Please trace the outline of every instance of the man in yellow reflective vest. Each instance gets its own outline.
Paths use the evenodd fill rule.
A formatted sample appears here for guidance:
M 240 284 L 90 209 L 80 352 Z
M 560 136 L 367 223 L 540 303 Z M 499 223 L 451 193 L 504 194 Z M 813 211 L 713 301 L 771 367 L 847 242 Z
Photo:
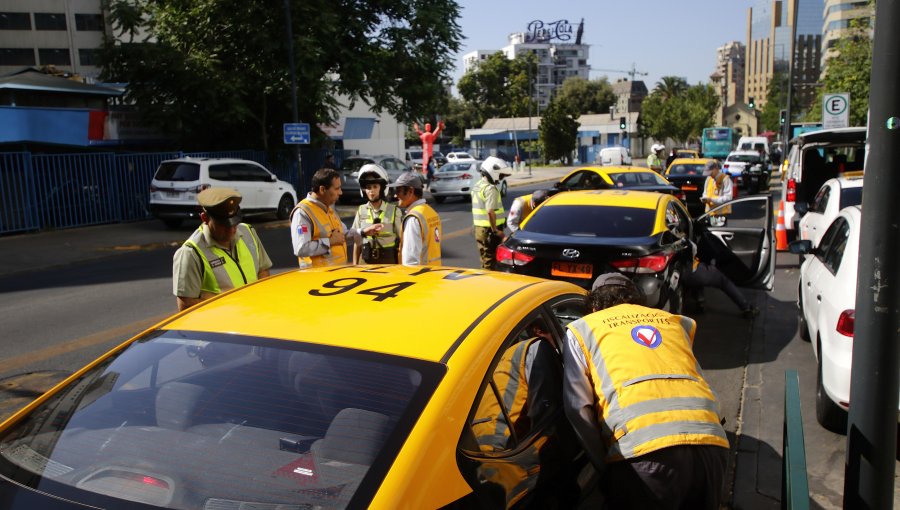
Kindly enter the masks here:
M 539 205 L 549 197 L 549 191 L 542 189 L 538 189 L 530 195 L 520 196 L 515 199 L 510 209 L 507 219 L 507 226 L 512 233 L 519 229 L 521 224 L 531 213 Z
M 401 225 L 400 261 L 401 265 L 422 265 L 441 266 L 441 249 L 442 227 L 440 218 L 436 211 L 428 205 L 423 197 L 424 187 L 421 177 L 412 172 L 403 172 L 390 187 L 394 188 L 398 201 L 398 205 L 405 210 Z
M 505 161 L 496 157 L 489 157 L 481 164 L 480 171 L 482 177 L 475 185 L 471 191 L 471 198 L 475 238 L 478 246 L 482 269 L 490 270 L 494 269 L 497 248 L 504 239 L 503 229 L 506 223 L 506 217 L 497 183 L 492 174 L 508 167 Z
M 335 266 L 349 264 L 346 237 L 352 238 L 355 243 L 361 243 L 363 235 L 373 235 L 381 231 L 382 223 L 370 225 L 361 230 L 355 228 L 347 230 L 333 207 L 342 194 L 340 174 L 335 169 L 322 168 L 315 173 L 312 179 L 312 189 L 305 198 L 298 203 L 291 213 L 291 236 L 294 255 L 298 257 L 299 268 Z
M 180 311 L 222 292 L 248 284 L 269 275 L 272 263 L 253 228 L 241 222 L 240 204 L 242 196 L 235 190 L 226 188 L 209 188 L 198 194 L 197 198 L 202 210 L 200 216 L 202 224 L 173 256 L 173 292 L 177 299 L 177 306 Z
M 722 172 L 718 160 L 709 160 L 704 167 L 708 176 L 705 181 L 701 201 L 704 205 L 707 212 L 734 199 L 734 192 L 733 183 L 730 177 L 727 173 Z M 713 226 L 724 226 L 726 221 L 726 215 L 731 213 L 731 206 L 727 206 L 710 215 L 710 224 Z
M 721 422 L 716 395 L 704 378 L 692 350 L 696 323 L 689 318 L 642 306 L 643 295 L 630 279 L 618 272 L 599 275 L 592 287 L 589 302 L 592 313 L 567 325 L 566 346 L 563 350 L 565 411 L 590 459 L 604 475 L 605 495 L 610 508 L 718 509 L 722 500 L 729 444 Z

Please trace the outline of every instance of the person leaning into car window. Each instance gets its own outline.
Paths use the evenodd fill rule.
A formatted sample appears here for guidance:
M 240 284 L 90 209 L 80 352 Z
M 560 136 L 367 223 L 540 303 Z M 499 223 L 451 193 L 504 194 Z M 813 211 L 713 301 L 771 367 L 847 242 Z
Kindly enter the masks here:
M 699 364 L 692 351 L 696 323 L 690 318 L 643 306 L 644 296 L 631 280 L 620 273 L 605 273 L 595 279 L 588 299 L 592 313 L 568 324 L 563 352 L 564 379 L 563 386 L 565 411 L 592 464 L 603 474 L 604 493 L 610 508 L 640 509 L 651 508 L 690 508 L 717 510 L 722 502 L 729 443 L 722 425 L 716 395 L 704 378 Z
M 225 188 L 209 188 L 198 194 L 197 198 L 202 210 L 200 214 L 202 224 L 176 252 L 173 258 L 173 292 L 176 297 L 179 311 L 183 310 L 224 291 L 242 286 L 268 276 L 272 263 L 255 231 L 250 225 L 241 223 L 242 218 L 239 205 L 242 197 L 236 190 Z
M 507 226 L 511 232 L 515 232 L 519 229 L 521 224 L 531 213 L 534 209 L 549 197 L 549 191 L 542 189 L 538 189 L 530 195 L 518 197 L 514 200 L 507 217 Z
M 295 206 L 291 214 L 291 236 L 294 255 L 297 256 L 300 268 L 344 265 L 348 263 L 346 237 L 352 238 L 355 243 L 361 243 L 363 235 L 374 235 L 382 229 L 382 223 L 370 225 L 361 230 L 354 228 L 348 230 L 335 211 L 334 205 L 341 195 L 341 176 L 335 169 L 322 168 L 313 175 L 311 192 Z
M 707 212 L 718 206 L 734 199 L 733 182 L 726 172 L 722 172 L 718 160 L 709 160 L 705 166 L 705 173 L 708 173 L 701 198 L 701 202 L 705 204 Z M 721 209 L 710 215 L 710 223 L 714 226 L 723 226 L 725 223 L 725 215 L 732 213 L 730 206 Z

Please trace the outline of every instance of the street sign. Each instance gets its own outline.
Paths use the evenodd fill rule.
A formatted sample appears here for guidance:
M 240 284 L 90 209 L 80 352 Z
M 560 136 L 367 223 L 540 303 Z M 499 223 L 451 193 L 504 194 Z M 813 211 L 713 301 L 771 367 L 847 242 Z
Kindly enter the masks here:
M 310 128 L 308 123 L 285 123 L 283 126 L 283 136 L 285 144 L 310 144 Z
M 834 94 L 823 94 L 823 128 L 825 129 L 849 127 L 849 107 L 850 97 L 849 93 L 838 93 Z

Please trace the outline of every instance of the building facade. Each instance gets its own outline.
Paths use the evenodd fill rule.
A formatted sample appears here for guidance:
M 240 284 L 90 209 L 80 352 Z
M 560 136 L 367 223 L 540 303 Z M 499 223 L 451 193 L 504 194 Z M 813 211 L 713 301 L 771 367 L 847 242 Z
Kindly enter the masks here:
M 839 39 L 847 35 L 853 20 L 860 20 L 870 27 L 870 32 L 872 27 L 871 20 L 872 10 L 867 1 L 853 0 L 825 0 L 824 5 L 822 32 L 822 70 L 826 66 L 827 59 L 835 54 L 835 47 Z
M 710 79 L 720 100 L 720 107 L 726 107 L 738 102 L 742 102 L 744 97 L 746 46 L 738 41 L 731 41 L 716 49 L 716 70 L 711 74 Z
M 613 92 L 616 96 L 616 104 L 612 113 L 623 115 L 627 113 L 640 113 L 642 103 L 648 94 L 648 90 L 642 79 L 637 81 L 624 79 L 620 79 L 611 84 Z

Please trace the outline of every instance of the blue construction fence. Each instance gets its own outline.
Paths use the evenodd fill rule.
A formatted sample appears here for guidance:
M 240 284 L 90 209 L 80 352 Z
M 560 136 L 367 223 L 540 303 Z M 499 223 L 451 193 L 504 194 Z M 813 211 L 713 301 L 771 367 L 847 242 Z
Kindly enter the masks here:
M 251 160 L 263 165 L 283 180 L 291 183 L 300 196 L 309 189 L 312 175 L 323 165 L 328 149 L 303 149 L 300 154 L 302 175 L 297 170 L 297 153 L 293 151 L 273 152 L 246 150 L 215 152 L 169 152 L 125 154 L 110 153 L 70 154 L 33 154 L 29 152 L 0 153 L 0 234 L 144 220 L 151 218 L 148 208 L 150 182 L 160 162 L 183 157 L 204 158 L 233 158 Z M 338 164 L 350 151 L 332 151 Z

